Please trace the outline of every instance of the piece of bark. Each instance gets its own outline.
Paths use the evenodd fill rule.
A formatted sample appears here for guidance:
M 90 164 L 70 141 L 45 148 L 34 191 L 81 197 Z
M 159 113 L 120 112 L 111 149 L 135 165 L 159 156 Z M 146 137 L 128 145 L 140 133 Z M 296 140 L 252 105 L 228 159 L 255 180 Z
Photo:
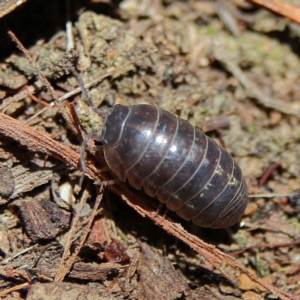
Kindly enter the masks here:
M 191 292 L 191 294 L 184 300 L 200 300 L 198 299 L 205 300 L 213 300 L 211 299 L 218 300 L 236 300 L 241 299 L 240 297 L 238 298 L 234 296 L 226 296 L 215 289 L 207 288 L 203 287 L 199 287 Z
M 23 167 L 22 165 L 19 165 L 14 168 L 13 168 L 12 172 L 14 176 L 15 184 L 15 188 L 13 193 L 10 198 L 10 199 L 14 199 L 20 195 L 22 193 L 30 191 L 37 187 L 47 183 L 52 180 L 53 172 L 52 170 L 48 170 L 32 171 L 28 168 Z
M 6 257 L 11 251 L 11 247 L 9 239 L 9 233 L 7 228 L 5 225 L 5 224 L 0 223 L 0 256 L 2 256 Z
M 35 200 L 24 200 L 20 202 L 20 216 L 24 227 L 27 234 L 32 241 L 35 241 L 51 239 L 58 235 L 62 231 L 69 227 L 70 219 L 71 214 L 59 208 L 57 204 L 53 203 L 49 200 L 45 199 L 37 199 Z
M 8 198 L 13 194 L 15 186 L 15 183 L 13 174 L 11 170 L 5 167 L 0 169 L 0 196 L 5 197 L 3 198 Z
M 13 74 L 13 75 L 6 76 L 2 75 L 0 77 L 0 85 L 9 89 L 11 89 L 15 90 L 19 89 L 23 86 L 28 83 L 28 82 L 27 78 L 23 75 L 17 75 Z
M 145 243 L 141 243 L 141 251 L 142 253 L 140 263 L 137 271 L 139 275 L 138 298 L 141 299 L 146 299 L 167 300 L 178 299 L 189 294 L 190 290 L 187 284 L 183 278 L 179 275 L 172 264 L 168 258 L 162 256 L 162 254 L 157 250 L 151 247 Z
M 115 276 L 119 274 L 122 269 L 123 268 L 119 265 L 112 263 L 104 263 L 100 264 L 92 263 L 85 263 L 79 262 L 81 263 L 75 263 L 68 277 L 84 280 L 95 281 L 99 280 L 103 281 L 107 280 L 108 275 L 109 276 Z
M 202 128 L 202 131 L 206 133 L 207 132 L 213 131 L 221 129 L 229 128 L 230 126 L 230 120 L 228 116 L 223 115 L 221 116 L 214 116 L 212 117 L 208 120 L 204 121 Z
M 121 242 L 115 239 L 111 238 L 110 233 L 104 218 L 101 218 L 94 221 L 88 238 L 86 242 L 86 245 L 99 252 L 98 256 L 105 261 L 119 263 L 124 263 L 129 262 L 130 258 L 126 252 L 125 247 L 121 243 Z
M 60 263 L 63 251 L 63 247 L 60 243 L 55 240 L 50 243 L 51 244 L 47 243 L 42 249 L 39 249 L 38 261 L 34 267 L 33 266 L 32 271 L 36 272 L 39 276 L 39 277 L 43 277 L 54 278 Z
M 99 300 L 113 300 L 122 299 L 121 295 L 110 293 L 106 291 L 103 286 L 103 290 L 87 285 L 81 285 L 72 283 L 62 282 L 55 282 L 53 283 L 39 283 L 32 285 L 27 296 L 26 300 L 38 300 L 42 299 L 53 300 L 62 299 L 66 300 L 70 299 L 74 300 L 78 299 Z

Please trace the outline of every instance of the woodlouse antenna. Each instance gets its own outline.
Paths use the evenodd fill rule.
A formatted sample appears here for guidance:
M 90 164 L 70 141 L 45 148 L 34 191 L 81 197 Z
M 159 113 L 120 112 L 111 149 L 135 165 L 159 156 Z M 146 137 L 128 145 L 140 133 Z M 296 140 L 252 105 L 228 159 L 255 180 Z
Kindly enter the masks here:
M 85 97 L 89 105 L 93 110 L 96 113 L 100 116 L 104 118 L 106 117 L 107 113 L 98 109 L 93 102 L 91 98 L 88 94 L 88 92 L 84 85 L 82 78 L 76 70 L 74 66 L 70 65 L 69 67 L 72 74 L 75 76 L 82 91 L 83 96 Z M 79 185 L 82 186 L 84 175 L 85 177 L 86 166 L 84 158 L 84 154 L 88 143 L 91 139 L 97 141 L 101 141 L 100 135 L 95 132 L 91 132 L 84 137 L 83 140 L 81 147 L 80 156 L 80 164 L 82 172 L 82 174 L 80 180 Z
M 88 94 L 87 89 L 86 89 L 83 81 L 81 77 L 77 71 L 76 71 L 75 67 L 71 66 L 70 65 L 70 70 L 72 73 L 76 78 L 81 89 L 82 93 L 86 99 L 89 105 L 95 113 L 96 113 L 103 118 L 107 116 L 107 112 L 99 110 L 95 105 L 92 100 L 90 96 Z

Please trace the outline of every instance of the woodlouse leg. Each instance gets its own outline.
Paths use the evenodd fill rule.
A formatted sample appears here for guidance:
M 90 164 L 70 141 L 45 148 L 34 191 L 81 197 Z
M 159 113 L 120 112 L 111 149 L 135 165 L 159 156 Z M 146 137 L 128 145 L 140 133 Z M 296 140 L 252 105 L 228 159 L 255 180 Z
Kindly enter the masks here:
M 155 218 L 157 216 L 162 208 L 165 204 L 160 202 L 154 216 Z M 164 213 L 163 217 L 165 217 L 168 211 L 167 209 Z
M 113 185 L 122 182 L 118 179 L 112 179 L 114 180 L 103 181 L 95 183 L 95 184 L 100 185 L 104 185 L 105 187 L 109 185 Z
M 101 146 L 97 146 L 91 147 L 87 145 L 85 150 L 94 151 L 99 151 L 103 148 L 102 144 Z
M 165 209 L 163 215 L 164 220 L 167 214 L 168 214 L 170 210 L 165 206 Z
M 79 185 L 82 186 L 83 179 L 85 175 L 86 166 L 84 158 L 84 154 L 87 147 L 87 143 L 92 139 L 93 140 L 99 140 L 99 136 L 97 133 L 93 132 L 92 132 L 88 134 L 84 137 L 81 147 L 80 156 L 80 164 L 82 172 L 83 172 L 81 177 L 80 180 Z
M 85 136 L 81 147 L 80 156 L 80 164 L 82 172 L 83 172 L 80 179 L 80 186 L 82 186 L 83 179 L 85 175 L 86 166 L 84 158 L 84 154 L 87 148 L 88 149 L 91 151 L 96 151 L 100 149 L 104 146 L 100 146 L 90 147 L 86 144 L 90 141 L 88 140 L 94 140 L 99 141 L 99 139 L 100 139 L 98 134 L 94 132 L 92 132 Z M 98 185 L 102 185 L 106 186 L 115 184 L 120 182 L 120 180 L 118 179 L 113 179 L 115 180 L 111 180 L 99 182 L 95 183 Z M 105 167 L 101 169 L 100 168 L 99 172 L 104 172 L 111 171 L 109 167 Z
M 165 219 L 167 214 L 168 214 L 170 210 L 165 206 L 165 203 L 159 203 L 157 210 L 155 212 L 154 217 L 158 216 L 162 208 L 164 208 L 163 215 L 162 213 L 162 218 Z

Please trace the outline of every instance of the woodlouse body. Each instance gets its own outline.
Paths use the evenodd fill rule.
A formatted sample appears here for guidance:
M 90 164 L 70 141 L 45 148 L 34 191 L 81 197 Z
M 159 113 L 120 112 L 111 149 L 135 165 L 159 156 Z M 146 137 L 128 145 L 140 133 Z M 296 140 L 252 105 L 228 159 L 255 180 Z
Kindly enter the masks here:
M 109 167 L 122 182 L 128 180 L 129 184 L 138 190 L 142 188 L 150 197 L 156 197 L 170 209 L 186 220 L 191 220 L 197 225 L 204 227 L 221 228 L 233 225 L 240 220 L 247 204 L 247 188 L 240 169 L 231 156 L 213 140 L 184 120 L 171 113 L 149 105 L 136 105 L 130 106 L 116 105 L 107 113 L 100 139 L 104 145 L 104 156 Z

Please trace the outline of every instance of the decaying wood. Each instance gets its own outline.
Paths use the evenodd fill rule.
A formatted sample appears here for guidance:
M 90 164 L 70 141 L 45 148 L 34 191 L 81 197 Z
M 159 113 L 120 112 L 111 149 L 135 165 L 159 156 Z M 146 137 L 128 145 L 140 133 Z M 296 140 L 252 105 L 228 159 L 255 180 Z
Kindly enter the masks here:
M 140 264 L 138 269 L 140 278 L 140 284 L 138 288 L 139 296 L 138 298 L 143 299 L 157 299 L 174 300 L 180 298 L 184 296 L 188 296 L 189 289 L 188 285 L 182 277 L 176 272 L 174 267 L 171 262 L 167 258 L 162 256 L 160 252 L 156 251 L 146 244 L 142 242 L 141 247 L 141 257 Z M 173 289 L 170 289 L 170 284 L 172 284 Z
M 20 201 L 20 216 L 23 223 L 25 231 L 32 241 L 37 242 L 43 240 L 51 239 L 57 236 L 61 232 L 69 227 L 71 217 L 71 213 L 64 210 L 60 208 L 57 204 L 52 202 L 48 199 L 32 199 Z
M 92 263 L 86 263 L 78 262 L 80 263 L 75 263 L 68 277 L 73 278 L 75 278 L 85 280 L 95 281 L 99 280 L 103 281 L 106 280 L 109 275 L 117 275 L 120 271 L 122 268 L 120 265 L 111 263 L 104 263 L 100 264 Z

